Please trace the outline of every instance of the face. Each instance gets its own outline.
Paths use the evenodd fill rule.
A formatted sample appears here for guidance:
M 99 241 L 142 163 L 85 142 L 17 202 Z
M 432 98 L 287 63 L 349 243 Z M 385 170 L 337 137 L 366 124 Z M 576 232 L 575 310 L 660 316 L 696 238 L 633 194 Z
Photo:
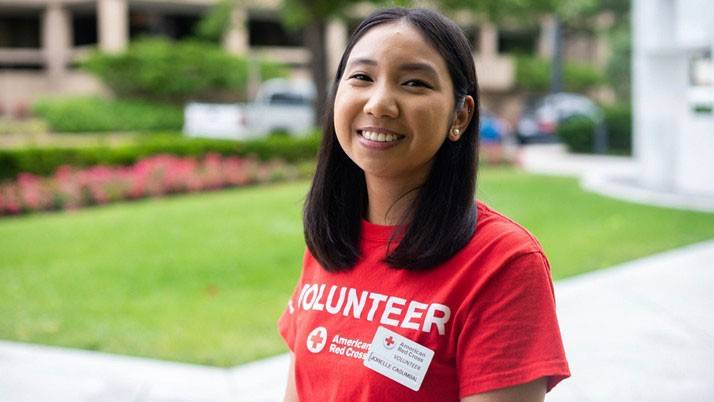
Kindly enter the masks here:
M 405 22 L 401 21 L 376 26 L 366 33 L 353 47 L 337 89 L 334 107 L 334 123 L 338 141 L 345 152 L 365 173 L 368 180 L 370 176 L 400 180 L 407 184 L 419 185 L 426 179 L 435 155 L 445 140 L 454 120 L 453 85 L 445 62 L 436 50 L 430 46 L 418 30 Z

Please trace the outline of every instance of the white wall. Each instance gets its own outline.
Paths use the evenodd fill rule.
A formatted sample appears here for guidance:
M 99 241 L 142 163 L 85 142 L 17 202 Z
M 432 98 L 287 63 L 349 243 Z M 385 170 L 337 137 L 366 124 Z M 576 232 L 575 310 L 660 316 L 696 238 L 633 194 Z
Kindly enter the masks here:
M 696 114 L 692 112 L 692 101 L 695 91 L 698 99 L 705 99 L 709 96 L 710 102 L 714 103 L 714 87 L 690 88 L 690 57 L 704 49 L 714 50 L 714 3 L 710 0 L 634 0 L 633 5 L 633 76 L 634 152 L 641 166 L 641 179 L 644 185 L 652 188 L 691 193 L 714 194 L 714 114 Z

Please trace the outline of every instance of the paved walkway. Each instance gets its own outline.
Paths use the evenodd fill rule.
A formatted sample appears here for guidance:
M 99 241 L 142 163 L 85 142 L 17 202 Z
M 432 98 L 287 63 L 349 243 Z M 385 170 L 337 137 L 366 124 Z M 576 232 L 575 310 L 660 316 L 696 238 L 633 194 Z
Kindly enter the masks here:
M 536 173 L 556 175 L 576 176 L 580 178 L 581 185 L 584 189 L 604 195 L 638 203 L 673 208 L 710 212 L 714 212 L 714 199 L 712 195 L 676 192 L 662 187 L 657 189 L 645 186 L 639 179 L 640 168 L 635 159 L 629 157 L 597 155 L 578 155 L 568 154 L 562 144 L 541 144 L 519 148 L 518 159 L 521 166 L 526 170 Z
M 714 401 L 714 371 L 711 366 L 714 359 L 714 240 L 557 282 L 555 287 L 559 318 L 573 377 L 560 384 L 545 399 L 551 402 L 579 401 L 586 402 L 706 402 Z M 231 369 L 223 369 L 82 351 L 0 341 L 0 402 L 46 401 L 79 402 L 124 401 L 128 402 L 191 401 L 279 401 L 286 381 L 288 359 L 283 355 Z M 621 160 L 604 168 L 613 169 L 627 168 L 627 161 Z M 581 171 L 587 162 L 570 161 L 566 163 Z

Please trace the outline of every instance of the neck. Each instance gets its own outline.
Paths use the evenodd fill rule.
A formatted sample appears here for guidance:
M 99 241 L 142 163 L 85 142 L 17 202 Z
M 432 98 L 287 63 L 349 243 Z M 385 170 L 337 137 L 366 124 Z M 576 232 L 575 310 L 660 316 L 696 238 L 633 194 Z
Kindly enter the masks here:
M 368 195 L 367 220 L 372 223 L 380 225 L 396 225 L 402 223 L 402 219 L 406 216 L 417 196 L 419 191 L 419 187 L 423 184 L 424 180 L 418 180 L 407 182 L 390 178 L 378 177 L 367 175 L 365 177 Z

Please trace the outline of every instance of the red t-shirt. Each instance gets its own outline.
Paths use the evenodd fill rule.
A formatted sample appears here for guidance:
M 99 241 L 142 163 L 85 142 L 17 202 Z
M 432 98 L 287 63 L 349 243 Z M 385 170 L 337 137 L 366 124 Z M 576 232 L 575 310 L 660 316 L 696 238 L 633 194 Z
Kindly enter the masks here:
M 557 322 L 550 267 L 537 240 L 519 225 L 478 202 L 477 229 L 468 244 L 448 261 L 427 271 L 417 272 L 391 268 L 381 262 L 386 252 L 387 241 L 394 228 L 362 222 L 361 256 L 354 269 L 343 273 L 327 273 L 306 250 L 301 277 L 285 311 L 278 321 L 279 332 L 295 356 L 295 377 L 298 396 L 303 401 L 392 401 L 396 399 L 414 401 L 457 401 L 462 397 L 525 383 L 547 375 L 548 390 L 570 375 Z M 435 351 L 419 391 L 414 391 L 363 365 L 363 360 L 378 326 L 382 326 Z

